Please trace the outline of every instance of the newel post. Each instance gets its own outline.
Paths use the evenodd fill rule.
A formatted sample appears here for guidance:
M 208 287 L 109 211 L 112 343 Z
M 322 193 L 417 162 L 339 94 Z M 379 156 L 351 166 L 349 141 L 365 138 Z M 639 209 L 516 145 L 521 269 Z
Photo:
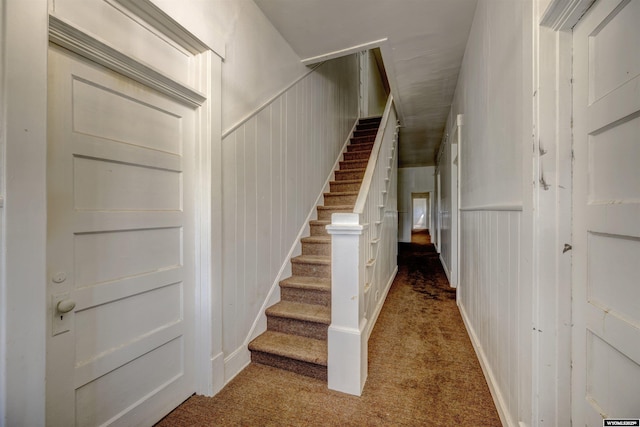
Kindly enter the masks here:
M 363 232 L 367 226 L 360 224 L 360 215 L 355 213 L 333 213 L 332 223 L 325 228 L 332 237 L 332 251 L 331 324 L 328 331 L 328 388 L 350 394 L 360 396 L 367 377 L 367 340 L 364 331 L 366 320 L 364 316 L 364 262 L 361 261 L 363 256 Z

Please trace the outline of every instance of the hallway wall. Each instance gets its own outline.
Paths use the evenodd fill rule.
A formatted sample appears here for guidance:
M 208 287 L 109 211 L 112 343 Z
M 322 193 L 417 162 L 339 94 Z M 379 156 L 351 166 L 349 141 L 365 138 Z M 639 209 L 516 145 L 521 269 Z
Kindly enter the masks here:
M 531 313 L 532 309 L 530 259 L 531 236 L 524 201 L 529 193 L 524 178 L 530 172 L 522 154 L 531 149 L 532 39 L 531 2 L 478 2 L 445 134 L 453 135 L 457 114 L 463 114 L 460 154 L 461 180 L 461 253 L 458 304 L 484 370 L 504 424 L 517 425 L 521 420 L 528 424 L 531 419 Z M 442 185 L 443 211 L 453 212 L 451 185 Z M 448 143 L 438 166 L 443 176 L 450 177 L 451 171 Z M 443 233 L 442 247 L 451 247 L 451 234 Z

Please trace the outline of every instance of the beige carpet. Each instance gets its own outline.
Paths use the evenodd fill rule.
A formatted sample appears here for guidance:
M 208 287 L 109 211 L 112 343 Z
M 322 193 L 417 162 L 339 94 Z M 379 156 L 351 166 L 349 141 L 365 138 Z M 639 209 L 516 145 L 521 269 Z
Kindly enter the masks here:
M 501 425 L 485 380 L 455 303 L 455 291 L 449 287 L 432 244 L 400 244 L 399 271 L 369 342 L 369 376 L 361 398 L 328 390 L 324 382 L 267 366 L 251 364 L 213 398 L 193 396 L 161 421 L 158 426 L 461 426 L 469 427 Z

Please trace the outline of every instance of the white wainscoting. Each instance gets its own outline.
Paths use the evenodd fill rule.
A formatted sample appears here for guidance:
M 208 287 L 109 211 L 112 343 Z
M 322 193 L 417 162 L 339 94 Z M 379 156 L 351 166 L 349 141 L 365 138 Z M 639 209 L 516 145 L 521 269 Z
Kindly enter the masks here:
M 462 210 L 461 215 L 461 254 L 459 294 L 458 298 L 460 311 L 481 364 L 504 425 L 517 425 L 520 390 L 520 384 L 525 383 L 520 377 L 531 369 L 527 366 L 522 366 L 521 352 L 530 347 L 531 333 L 528 325 L 523 325 L 521 313 L 523 301 L 530 301 L 530 296 L 524 294 L 520 283 L 521 211 L 511 207 L 500 209 Z
M 266 328 L 266 318 L 263 311 L 266 302 L 279 300 L 278 281 L 290 275 L 289 253 L 300 254 L 298 235 L 307 226 L 306 220 L 323 189 L 358 115 L 358 63 L 355 55 L 346 57 L 324 63 L 224 137 L 222 145 L 223 193 L 223 345 L 225 356 L 225 382 L 230 379 L 249 363 L 248 341 Z

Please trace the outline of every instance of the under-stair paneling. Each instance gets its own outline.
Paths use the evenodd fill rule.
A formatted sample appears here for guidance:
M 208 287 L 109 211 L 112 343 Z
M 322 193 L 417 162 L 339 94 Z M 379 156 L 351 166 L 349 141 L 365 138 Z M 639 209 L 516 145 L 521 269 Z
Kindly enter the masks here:
M 493 393 L 499 410 L 512 423 L 512 414 L 518 414 L 521 378 L 527 371 L 527 366 L 520 366 L 523 348 L 527 348 L 530 337 L 528 325 L 523 325 L 520 316 L 523 301 L 528 300 L 519 283 L 521 220 L 522 212 L 515 210 L 474 210 L 461 212 L 461 254 L 459 294 L 459 306 Z
M 223 139 L 223 317 L 224 327 L 223 346 L 228 366 L 226 376 L 230 378 L 249 362 L 248 340 L 266 327 L 263 307 L 271 292 L 278 292 L 277 282 L 291 274 L 288 257 L 305 222 L 326 182 L 358 115 L 358 71 L 356 57 L 352 55 L 325 63 L 301 80 Z M 293 255 L 299 255 L 300 249 L 295 247 Z

